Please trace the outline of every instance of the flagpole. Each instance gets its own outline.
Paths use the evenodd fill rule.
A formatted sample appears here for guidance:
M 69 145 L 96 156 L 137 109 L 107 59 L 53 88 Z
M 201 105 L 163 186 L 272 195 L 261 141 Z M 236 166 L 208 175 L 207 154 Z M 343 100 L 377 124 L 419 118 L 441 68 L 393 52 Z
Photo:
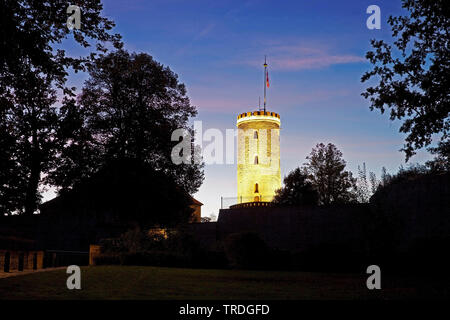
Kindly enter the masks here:
M 264 114 L 266 111 L 266 90 L 267 74 L 267 66 L 266 57 L 265 55 L 264 70 L 264 84 L 263 82 L 264 86 Z

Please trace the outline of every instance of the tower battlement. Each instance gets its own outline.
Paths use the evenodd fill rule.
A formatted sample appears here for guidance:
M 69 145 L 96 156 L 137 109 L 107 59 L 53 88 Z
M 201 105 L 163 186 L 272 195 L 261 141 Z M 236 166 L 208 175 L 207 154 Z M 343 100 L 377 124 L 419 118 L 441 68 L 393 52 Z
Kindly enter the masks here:
M 239 114 L 237 117 L 238 120 L 243 118 L 255 116 L 260 116 L 264 117 L 265 116 L 274 117 L 280 119 L 280 115 L 274 112 L 264 111 L 253 111 L 251 112 L 247 112 Z

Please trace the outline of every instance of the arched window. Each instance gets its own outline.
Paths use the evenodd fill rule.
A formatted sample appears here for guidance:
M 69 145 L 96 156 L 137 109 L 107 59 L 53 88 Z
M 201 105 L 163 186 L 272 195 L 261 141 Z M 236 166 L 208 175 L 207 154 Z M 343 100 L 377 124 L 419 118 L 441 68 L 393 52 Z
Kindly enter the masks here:
M 258 139 L 258 131 L 255 131 L 254 134 L 254 139 Z
M 258 157 L 256 154 L 254 161 L 255 166 L 256 165 L 259 164 Z
M 259 193 L 258 187 L 258 183 L 255 184 L 255 189 L 254 193 Z

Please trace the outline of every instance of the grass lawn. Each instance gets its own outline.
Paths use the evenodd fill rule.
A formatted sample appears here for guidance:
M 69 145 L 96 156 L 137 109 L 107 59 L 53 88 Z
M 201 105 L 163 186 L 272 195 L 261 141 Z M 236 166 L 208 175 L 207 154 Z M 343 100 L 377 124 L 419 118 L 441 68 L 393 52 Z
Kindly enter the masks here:
M 0 279 L 0 299 L 163 299 L 167 300 L 178 299 L 379 299 L 444 298 L 442 290 L 438 291 L 430 284 L 418 283 L 418 279 L 406 278 L 400 279 L 396 278 L 386 279 L 382 277 L 382 289 L 369 291 L 366 287 L 366 275 L 271 271 L 215 270 L 127 266 L 97 266 L 82 268 L 81 282 L 82 290 L 68 290 L 66 286 L 67 275 L 64 270 L 58 270 Z

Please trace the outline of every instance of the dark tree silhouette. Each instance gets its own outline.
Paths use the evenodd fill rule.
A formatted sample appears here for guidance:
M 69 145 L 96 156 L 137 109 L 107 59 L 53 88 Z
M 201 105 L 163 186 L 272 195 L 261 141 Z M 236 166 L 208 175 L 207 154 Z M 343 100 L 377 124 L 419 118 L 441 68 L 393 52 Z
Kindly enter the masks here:
M 373 65 L 373 69 L 365 73 L 362 77 L 362 83 L 372 78 L 378 78 L 379 82 L 377 86 L 367 88 L 362 95 L 371 101 L 370 110 L 379 109 L 383 114 L 386 109 L 390 109 L 390 120 L 404 120 L 399 131 L 407 134 L 405 143 L 402 149 L 405 153 L 407 161 L 419 149 L 430 145 L 435 133 L 444 144 L 439 146 L 445 146 L 449 138 L 450 123 L 449 119 L 450 103 L 449 98 L 450 76 L 450 52 L 449 48 L 450 38 L 450 10 L 447 2 L 443 0 L 403 0 L 403 7 L 409 11 L 409 16 L 389 17 L 388 22 L 392 28 L 392 35 L 395 39 L 393 46 L 382 40 L 372 40 L 373 51 L 367 52 L 366 57 Z
M 52 168 L 52 164 L 57 152 L 58 146 L 55 136 L 58 120 L 58 115 L 56 107 L 54 104 L 56 100 L 56 92 L 52 88 L 50 79 L 39 76 L 30 71 L 25 74 L 16 78 L 17 81 L 28 83 L 24 89 L 17 84 L 13 99 L 14 107 L 10 111 L 7 123 L 9 123 L 14 134 L 15 139 L 16 153 L 20 164 L 15 173 L 19 175 L 17 180 L 22 179 L 25 187 L 25 196 L 22 209 L 21 203 L 18 203 L 18 212 L 22 212 L 26 214 L 31 214 L 36 210 L 39 200 L 38 189 L 42 173 L 46 173 Z
M 96 53 L 91 53 L 90 57 L 82 57 L 76 58 L 68 57 L 63 49 L 56 47 L 65 39 L 73 36 L 75 42 L 85 48 L 93 45 L 93 39 L 97 49 L 104 52 L 104 48 L 100 42 L 111 41 L 117 46 L 121 46 L 119 35 L 113 35 L 108 32 L 115 26 L 111 20 L 101 16 L 102 5 L 100 0 L 79 0 L 75 3 L 80 7 L 82 16 L 82 28 L 69 30 L 66 24 L 68 16 L 66 11 L 69 4 L 67 1 L 44 0 L 40 1 L 28 0 L 19 0 L 17 1 L 2 1 L 2 7 L 0 23 L 0 53 L 0 72 L 3 90 L 7 89 L 6 85 L 21 73 L 23 67 L 32 66 L 46 75 L 52 75 L 60 86 L 64 85 L 67 75 L 67 67 L 71 67 L 77 70 L 83 70 L 86 64 Z
M 20 168 L 20 166 L 17 160 L 18 156 L 15 146 L 15 139 L 13 134 L 10 129 L 10 124 L 5 120 L 7 119 L 4 108 L 0 105 L 1 110 L 0 117 L 0 167 L 0 215 L 8 214 L 16 210 L 21 200 L 25 198 L 26 181 L 23 176 L 18 174 L 23 172 Z
M 318 194 L 309 181 L 307 181 L 307 176 L 302 172 L 301 168 L 296 168 L 287 175 L 284 179 L 284 187 L 277 190 L 273 202 L 279 205 L 286 206 L 311 205 L 315 205 L 318 204 Z
M 392 177 L 387 171 L 385 167 L 383 166 L 382 168 L 380 184 L 382 186 L 387 185 Z
M 305 164 L 304 171 L 308 178 L 319 195 L 319 204 L 326 205 L 334 203 L 343 203 L 355 201 L 355 195 L 353 191 L 356 187 L 356 179 L 353 178 L 351 172 L 345 170 L 346 163 L 342 156 L 342 152 L 337 149 L 335 145 L 330 143 L 326 146 L 322 143 L 318 143 L 307 158 L 308 162 Z
M 427 167 L 434 172 L 450 172 L 450 140 L 446 140 L 448 141 L 443 141 L 439 142 L 438 147 L 430 148 L 430 152 L 436 155 L 434 159 L 426 162 Z
M 396 183 L 403 181 L 413 180 L 419 177 L 426 176 L 432 174 L 427 166 L 422 164 L 414 163 L 409 163 L 406 167 L 400 166 L 397 173 L 390 175 L 388 179 L 385 183 L 381 184 L 377 191 L 381 190 L 384 188 Z
M 70 31 L 66 26 L 68 2 L 59 1 L 18 1 L 3 1 L 0 19 L 0 109 L 1 130 L 0 147 L 6 152 L 2 157 L 0 171 L 0 210 L 4 213 L 13 212 L 33 214 L 39 199 L 38 188 L 42 178 L 51 168 L 51 161 L 57 150 L 58 144 L 55 133 L 58 122 L 58 111 L 52 106 L 56 100 L 55 87 L 62 89 L 64 95 L 70 95 L 73 89 L 65 87 L 69 66 L 76 71 L 83 70 L 87 61 L 95 56 L 94 52 L 87 57 L 74 58 L 68 57 L 63 49 L 54 49 L 72 33 L 76 42 L 83 47 L 88 47 L 90 42 L 96 44 L 96 50 L 105 51 L 99 41 L 113 41 L 116 46 L 120 47 L 120 36 L 108 34 L 108 30 L 113 27 L 113 23 L 100 15 L 102 6 L 99 0 L 78 1 L 78 5 L 82 8 L 82 29 Z
M 202 164 L 187 164 L 175 165 L 171 159 L 171 151 L 176 142 L 171 141 L 172 132 L 179 128 L 191 129 L 188 125 L 189 118 L 196 115 L 196 108 L 190 104 L 184 84 L 179 83 L 176 75 L 168 67 L 164 67 L 146 53 L 130 54 L 122 49 L 96 59 L 89 69 L 90 78 L 86 81 L 78 101 L 67 99 L 62 110 L 64 117 L 61 133 L 62 138 L 67 141 L 63 150 L 58 169 L 50 175 L 53 183 L 64 188 L 70 188 L 74 183 L 98 170 L 108 159 L 134 158 L 152 165 L 154 169 L 163 171 L 189 193 L 195 193 L 203 181 Z

